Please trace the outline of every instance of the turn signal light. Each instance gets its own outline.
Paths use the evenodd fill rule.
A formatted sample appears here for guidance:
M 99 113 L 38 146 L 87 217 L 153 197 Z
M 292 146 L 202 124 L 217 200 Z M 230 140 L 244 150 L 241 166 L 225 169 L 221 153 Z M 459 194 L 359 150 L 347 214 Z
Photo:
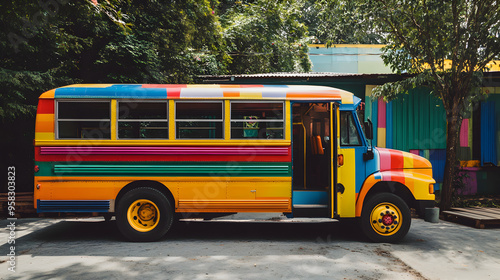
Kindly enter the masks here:
M 429 184 L 429 192 L 430 194 L 434 194 L 434 184 Z

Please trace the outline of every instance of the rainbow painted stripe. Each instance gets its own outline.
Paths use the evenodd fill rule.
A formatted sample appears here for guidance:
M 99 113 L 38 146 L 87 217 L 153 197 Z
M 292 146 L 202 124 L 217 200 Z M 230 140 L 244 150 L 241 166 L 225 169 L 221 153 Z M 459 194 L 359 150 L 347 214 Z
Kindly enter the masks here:
M 346 91 L 334 88 L 321 86 L 265 85 L 188 85 L 166 84 L 146 84 L 142 85 L 114 84 L 78 84 L 63 87 L 48 91 L 41 95 L 39 99 L 68 98 L 93 98 L 114 99 L 118 98 L 137 99 L 246 99 L 268 99 L 291 100 L 323 100 L 338 101 L 344 104 L 353 104 L 356 98 L 353 94 Z

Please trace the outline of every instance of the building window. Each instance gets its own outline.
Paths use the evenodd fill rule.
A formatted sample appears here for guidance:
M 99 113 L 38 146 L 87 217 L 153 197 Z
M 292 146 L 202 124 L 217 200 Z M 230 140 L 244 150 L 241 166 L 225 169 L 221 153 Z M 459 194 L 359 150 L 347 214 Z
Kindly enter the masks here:
M 265 102 L 251 101 L 245 102 L 239 101 L 231 102 L 231 139 L 246 139 L 250 138 L 259 139 L 284 139 L 284 102 Z
M 355 123 L 352 112 L 348 111 L 340 112 L 340 134 L 341 140 L 340 142 L 341 146 L 360 146 L 361 142 L 358 130 Z
M 176 101 L 175 106 L 176 139 L 223 139 L 224 124 L 223 119 L 223 101 L 217 101 L 195 102 L 189 101 Z
M 83 138 L 88 139 L 111 139 L 110 124 L 110 101 L 101 101 L 97 102 L 83 101 L 57 101 L 57 139 L 79 139 Z
M 152 102 L 118 102 L 118 139 L 168 139 L 168 101 L 156 101 Z

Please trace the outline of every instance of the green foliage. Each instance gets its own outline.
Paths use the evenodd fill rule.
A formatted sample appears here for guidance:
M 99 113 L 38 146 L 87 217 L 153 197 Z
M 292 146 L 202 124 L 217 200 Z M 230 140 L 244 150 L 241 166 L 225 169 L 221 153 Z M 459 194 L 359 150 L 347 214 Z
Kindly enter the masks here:
M 387 87 L 383 90 L 376 91 L 378 96 L 390 97 L 398 93 L 391 90 L 424 85 L 429 87 L 434 93 L 443 100 L 447 113 L 452 111 L 457 101 L 463 102 L 473 94 L 479 93 L 475 88 L 481 85 L 480 72 L 485 69 L 487 63 L 499 55 L 500 51 L 500 9 L 494 0 L 473 1 L 467 0 L 442 1 L 438 0 L 424 1 L 373 1 L 369 0 L 364 2 L 376 21 L 378 29 L 387 32 L 388 45 L 383 50 L 383 58 L 385 63 L 391 66 L 392 70 L 397 73 L 406 73 L 420 76 L 413 78 L 412 82 L 402 81 L 398 87 Z M 451 60 L 451 65 L 447 64 Z
M 244 3 L 237 2 L 229 8 L 225 5 L 226 12 L 221 18 L 224 39 L 226 40 L 228 52 L 232 57 L 232 62 L 229 66 L 230 73 L 258 73 L 281 72 L 308 72 L 312 68 L 307 54 L 308 50 L 307 43 L 307 27 L 300 21 L 302 10 L 304 6 L 304 1 L 283 0 L 275 1 L 256 0 Z
M 328 45 L 337 44 L 379 44 L 385 42 L 384 37 L 374 29 L 375 22 L 371 20 L 369 11 L 366 10 L 366 5 L 359 1 L 339 0 L 318 0 L 313 2 L 306 12 L 306 19 L 312 32 L 311 35 L 316 37 L 319 41 Z

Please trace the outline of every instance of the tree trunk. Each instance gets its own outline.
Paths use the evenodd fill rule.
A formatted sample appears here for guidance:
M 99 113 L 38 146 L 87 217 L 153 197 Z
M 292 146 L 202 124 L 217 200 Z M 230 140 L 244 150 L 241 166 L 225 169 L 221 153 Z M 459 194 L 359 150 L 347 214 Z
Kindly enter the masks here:
M 441 191 L 441 195 L 440 210 L 442 211 L 451 209 L 452 196 L 453 192 L 453 179 L 457 165 L 457 151 L 459 136 L 460 128 L 462 119 L 459 112 L 457 110 L 453 110 L 453 112 L 447 114 L 447 129 L 446 152 L 446 158 L 444 170 L 444 176 L 443 183 Z

